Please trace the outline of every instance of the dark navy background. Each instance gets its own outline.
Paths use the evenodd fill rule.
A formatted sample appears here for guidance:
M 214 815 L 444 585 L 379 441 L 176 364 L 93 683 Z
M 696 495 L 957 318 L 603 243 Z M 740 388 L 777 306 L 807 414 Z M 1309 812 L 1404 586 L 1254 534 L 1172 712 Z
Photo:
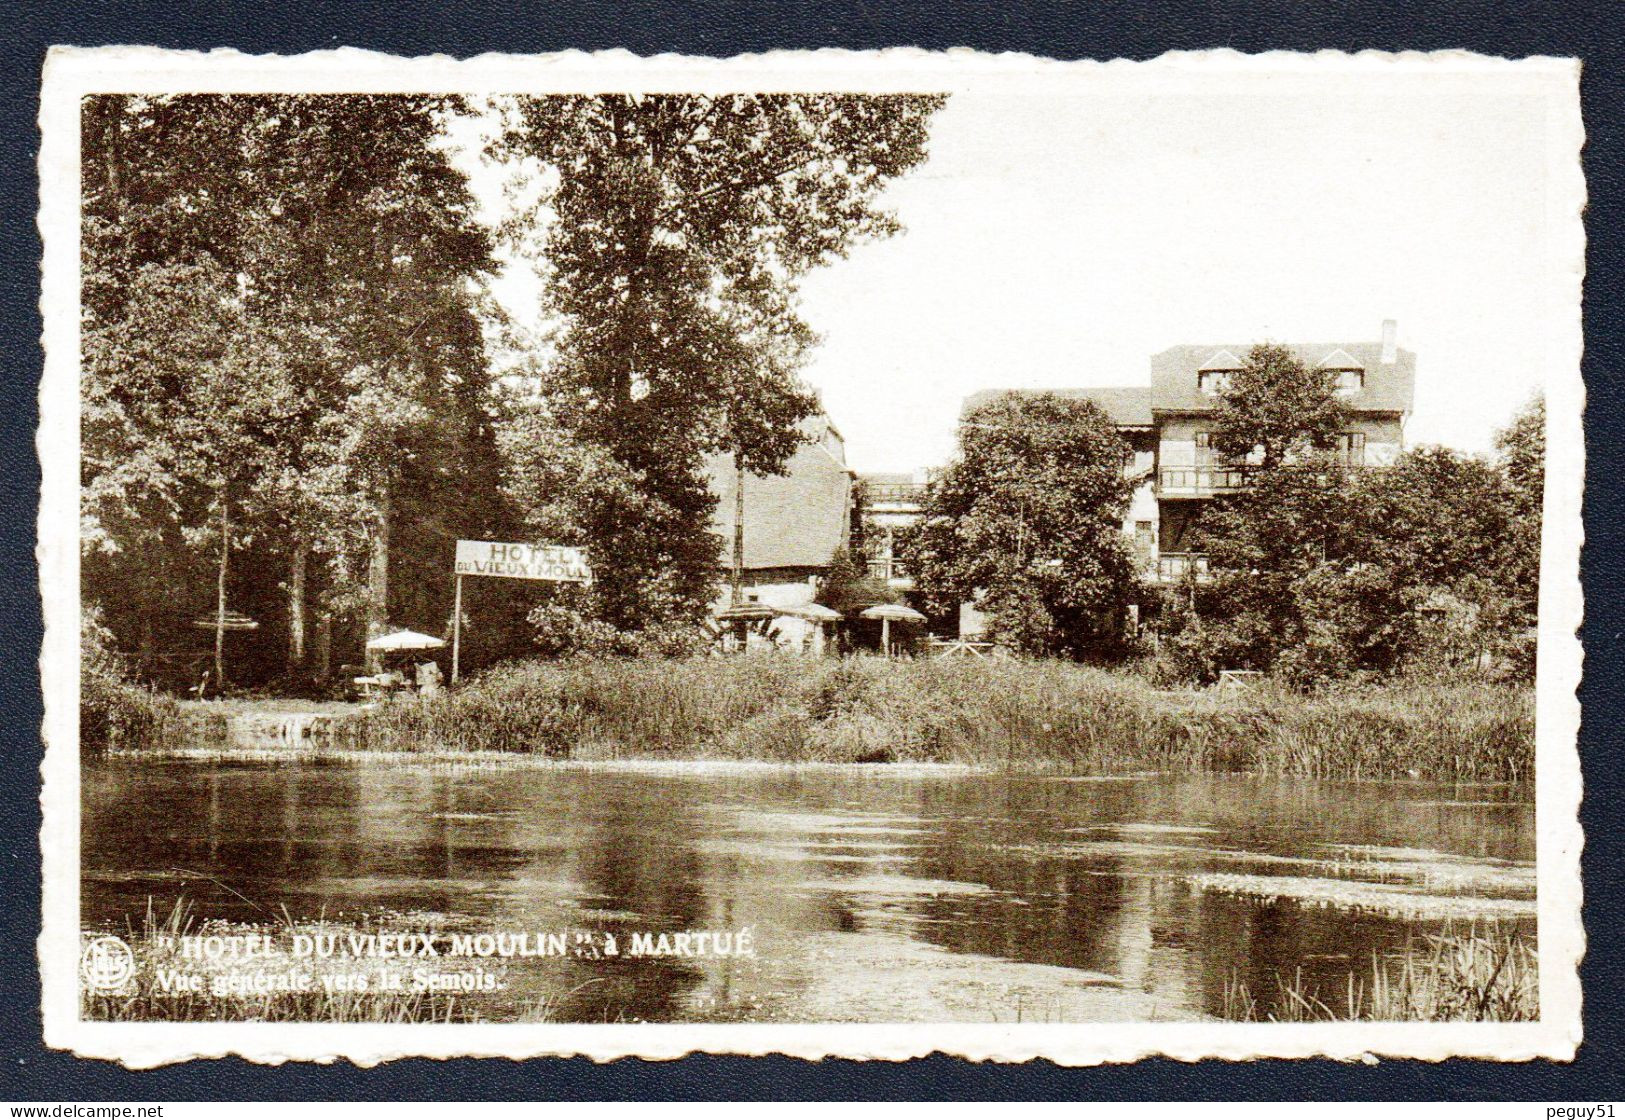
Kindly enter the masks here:
M 1622 397 L 1621 144 L 1625 121 L 1625 22 L 1616 3 L 1313 3 L 1298 0 L 1036 3 L 1031 0 L 750 4 L 560 0 L 550 3 L 430 3 L 413 0 L 277 3 L 21 1 L 5 21 L 0 61 L 0 435 L 0 834 L 0 1100 L 65 1102 L 215 1099 L 885 1099 L 1501 1099 L 1584 1102 L 1625 1098 L 1620 1039 L 1621 812 L 1622 552 Z M 1044 1063 L 1002 1068 L 939 1057 L 901 1064 L 697 1058 L 671 1063 L 403 1061 L 370 1070 L 302 1065 L 269 1068 L 231 1059 L 139 1073 L 42 1049 L 34 942 L 39 927 L 38 786 L 40 700 L 36 665 L 41 629 L 33 551 L 39 475 L 33 444 L 41 363 L 37 227 L 38 81 L 45 48 L 51 44 L 141 43 L 180 48 L 234 47 L 249 52 L 294 52 L 341 44 L 411 54 L 619 48 L 723 55 L 780 48 L 915 46 L 1020 51 L 1061 58 L 1149 58 L 1171 49 L 1468 49 L 1511 56 L 1542 54 L 1582 57 L 1589 193 L 1585 376 L 1588 390 L 1585 584 L 1587 603 L 1584 762 L 1588 955 L 1583 971 L 1586 1044 L 1573 1065 L 1385 1062 L 1371 1068 L 1320 1062 L 1230 1064 L 1150 1061 L 1127 1067 L 1068 1070 Z

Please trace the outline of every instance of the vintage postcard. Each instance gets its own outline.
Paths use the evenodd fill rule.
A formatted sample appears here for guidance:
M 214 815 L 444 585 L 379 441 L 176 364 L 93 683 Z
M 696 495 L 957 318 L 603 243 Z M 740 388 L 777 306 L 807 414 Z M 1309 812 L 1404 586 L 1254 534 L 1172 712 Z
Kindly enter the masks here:
M 1257 1056 L 1571 1058 L 1580 1042 L 1579 703 L 1583 142 L 1576 61 L 1446 54 L 1175 54 L 1151 61 L 1060 62 L 968 52 L 790 53 L 720 60 L 622 54 L 404 59 L 343 49 L 289 58 L 131 48 L 53 50 L 43 86 L 44 375 L 40 551 L 45 617 L 43 1028 L 48 1045 L 139 1067 L 204 1056 L 373 1063 L 403 1056 L 770 1054 L 1091 1062 Z

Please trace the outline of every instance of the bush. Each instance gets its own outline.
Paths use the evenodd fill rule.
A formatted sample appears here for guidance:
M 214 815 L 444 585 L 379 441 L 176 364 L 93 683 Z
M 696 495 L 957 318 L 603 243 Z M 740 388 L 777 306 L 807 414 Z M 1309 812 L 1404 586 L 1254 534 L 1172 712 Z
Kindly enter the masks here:
M 184 740 L 187 726 L 177 700 L 126 680 L 126 666 L 111 647 L 111 635 L 93 608 L 82 613 L 81 633 L 80 748 L 93 753 L 114 749 L 134 749 L 178 745 Z
M 711 643 L 711 637 L 698 625 L 676 622 L 662 622 L 638 631 L 623 631 L 567 605 L 548 604 L 534 608 L 527 617 L 535 632 L 533 641 L 543 655 L 550 657 L 679 657 L 698 653 Z

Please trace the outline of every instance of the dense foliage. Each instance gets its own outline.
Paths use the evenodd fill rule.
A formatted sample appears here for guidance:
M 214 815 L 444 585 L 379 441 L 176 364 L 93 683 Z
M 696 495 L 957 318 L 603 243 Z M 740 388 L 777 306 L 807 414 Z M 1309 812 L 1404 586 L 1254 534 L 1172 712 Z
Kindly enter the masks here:
M 449 102 L 434 98 L 378 96 L 146 96 L 89 97 L 83 108 L 83 472 L 87 595 L 105 605 L 109 627 L 151 675 L 156 646 L 184 646 L 189 618 L 230 608 L 275 617 L 288 636 L 288 670 L 305 671 L 307 606 L 357 639 L 394 616 L 438 632 L 446 615 L 445 542 L 491 523 L 497 490 L 475 285 L 490 267 L 486 234 L 473 222 L 467 186 L 438 143 Z M 390 579 L 392 563 L 414 577 Z
M 1310 369 L 1285 346 L 1263 342 L 1252 347 L 1240 370 L 1234 371 L 1219 397 L 1213 446 L 1232 462 L 1256 461 L 1267 471 L 1303 453 L 1332 448 L 1347 425 L 1348 410 L 1336 393 L 1335 373 L 1325 369 Z
M 617 95 L 516 98 L 499 151 L 534 162 L 550 185 L 519 232 L 542 245 L 548 271 L 543 310 L 558 323 L 555 358 L 543 379 L 543 398 L 515 421 L 523 427 L 514 472 L 519 501 L 536 532 L 589 548 L 597 578 L 581 608 L 620 631 L 700 615 L 712 593 L 721 544 L 709 530 L 714 499 L 704 471 L 705 456 L 727 451 L 743 469 L 760 474 L 779 471 L 802 437 L 798 426 L 817 406 L 795 371 L 814 334 L 797 315 L 797 283 L 809 271 L 846 253 L 855 241 L 893 233 L 898 223 L 876 203 L 885 184 L 924 160 L 928 121 L 941 96 L 777 95 Z
M 1393 463 L 1349 471 L 1335 456 L 1300 450 L 1292 459 L 1253 472 L 1247 490 L 1214 500 L 1197 529 L 1198 544 L 1209 556 L 1211 579 L 1187 581 L 1170 600 L 1163 618 L 1165 663 L 1175 676 L 1211 681 L 1221 669 L 1268 669 L 1304 686 L 1364 672 L 1427 671 L 1466 667 L 1517 677 L 1532 675 L 1541 511 L 1539 493 L 1543 447 L 1543 407 L 1537 400 L 1498 437 L 1498 461 L 1431 446 L 1412 449 Z
M 988 615 L 991 637 L 1020 652 L 1078 657 L 1119 651 L 1123 613 L 1136 580 L 1132 556 L 1120 530 L 1130 491 L 1122 469 L 1128 450 L 1107 416 L 1093 402 L 1042 395 L 1006 394 L 978 408 L 961 423 L 959 457 L 929 486 L 924 521 L 904 542 L 904 551 L 928 608 L 941 613 L 961 602 L 976 601 Z
M 755 473 L 781 469 L 815 403 L 794 373 L 813 332 L 796 315 L 797 281 L 859 240 L 898 228 L 876 201 L 885 184 L 924 159 L 927 123 L 941 97 L 813 95 L 507 98 L 494 155 L 546 182 L 540 201 L 506 228 L 544 275 L 544 305 L 557 333 L 528 359 L 542 391 L 519 397 L 498 393 L 489 347 L 503 326 L 483 287 L 495 266 L 447 125 L 469 109 L 454 97 L 366 95 L 105 95 L 84 102 L 84 529 L 86 589 L 138 675 L 195 685 L 208 621 L 245 613 L 287 640 L 273 667 L 264 641 L 243 642 L 216 628 L 216 688 L 233 648 L 257 650 L 261 664 L 231 668 L 262 681 L 279 670 L 292 681 L 361 657 L 361 640 L 390 624 L 443 634 L 450 623 L 450 544 L 459 537 L 521 537 L 588 546 L 598 578 L 590 588 L 469 592 L 464 613 L 482 651 L 502 650 L 516 621 L 552 641 L 567 616 L 580 643 L 699 617 L 718 568 L 704 457 L 724 451 Z

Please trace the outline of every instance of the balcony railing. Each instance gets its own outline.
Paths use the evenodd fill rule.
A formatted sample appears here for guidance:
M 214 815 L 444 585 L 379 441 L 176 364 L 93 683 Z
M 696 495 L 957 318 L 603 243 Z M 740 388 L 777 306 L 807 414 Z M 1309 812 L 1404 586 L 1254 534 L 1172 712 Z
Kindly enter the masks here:
M 901 558 L 869 558 L 867 564 L 868 572 L 871 577 L 889 582 L 895 580 L 906 580 L 912 578 Z
M 1248 470 L 1238 467 L 1203 467 L 1163 468 L 1159 475 L 1159 493 L 1168 496 L 1203 496 L 1236 491 L 1246 486 Z
M 1163 552 L 1158 556 L 1157 574 L 1160 582 L 1179 582 L 1189 573 L 1194 573 L 1194 578 L 1201 583 L 1210 579 L 1207 556 L 1199 553 L 1177 553 Z
M 866 484 L 864 490 L 865 499 L 868 505 L 889 504 L 920 505 L 924 500 L 928 483 L 902 483 Z

